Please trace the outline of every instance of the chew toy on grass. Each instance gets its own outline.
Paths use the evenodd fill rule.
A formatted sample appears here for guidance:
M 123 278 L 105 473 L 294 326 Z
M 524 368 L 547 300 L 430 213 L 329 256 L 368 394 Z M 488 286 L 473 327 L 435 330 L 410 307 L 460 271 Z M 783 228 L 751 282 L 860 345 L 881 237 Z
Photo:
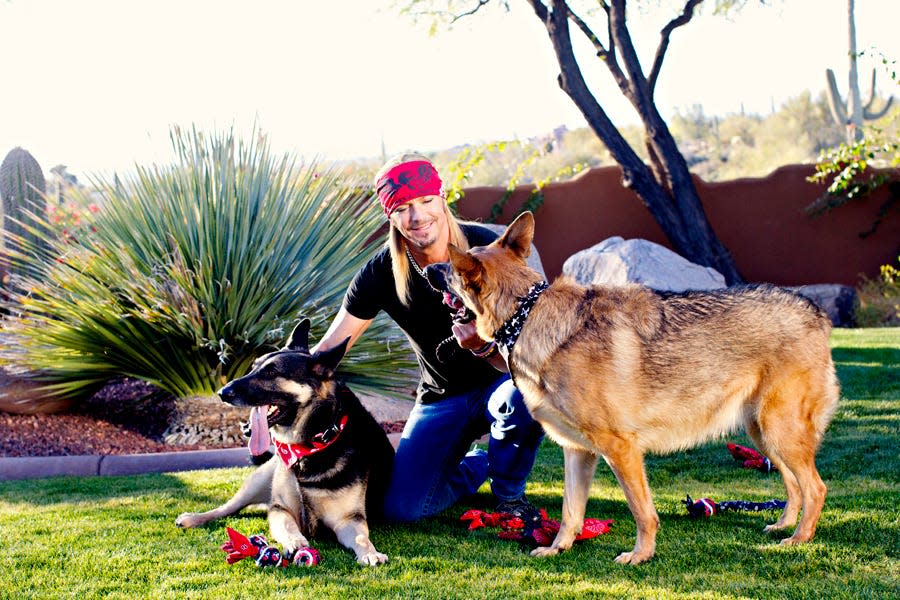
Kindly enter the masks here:
M 708 498 L 702 498 L 695 501 L 688 494 L 686 499 L 681 502 L 685 505 L 690 516 L 694 518 L 703 517 L 709 517 L 721 512 L 730 511 L 748 511 L 757 512 L 767 510 L 773 510 L 782 509 L 787 505 L 785 501 L 773 499 L 765 502 L 753 502 L 740 500 L 736 501 L 725 501 L 717 503 Z
M 489 513 L 472 508 L 461 515 L 460 520 L 469 522 L 468 529 L 472 530 L 484 527 L 500 527 L 498 538 L 517 541 L 533 547 L 551 545 L 560 527 L 560 523 L 554 520 L 549 519 L 545 510 L 540 508 L 541 518 L 540 522 L 526 523 L 520 518 L 508 513 Z M 576 537 L 576 541 L 594 538 L 609 531 L 613 520 L 600 520 L 592 518 L 585 518 L 581 533 Z
M 284 555 L 275 546 L 270 546 L 265 538 L 261 535 L 255 535 L 248 537 L 230 528 L 226 528 L 229 540 L 220 547 L 226 554 L 226 560 L 227 564 L 233 564 L 247 558 L 253 558 L 258 567 L 276 566 L 281 568 L 293 564 L 299 566 L 314 566 L 320 563 L 320 555 L 318 551 L 310 547 L 299 548 L 293 555 Z
M 754 449 L 730 443 L 726 443 L 727 448 L 735 460 L 742 462 L 742 467 L 758 470 L 762 472 L 767 473 L 777 470 L 768 458 Z

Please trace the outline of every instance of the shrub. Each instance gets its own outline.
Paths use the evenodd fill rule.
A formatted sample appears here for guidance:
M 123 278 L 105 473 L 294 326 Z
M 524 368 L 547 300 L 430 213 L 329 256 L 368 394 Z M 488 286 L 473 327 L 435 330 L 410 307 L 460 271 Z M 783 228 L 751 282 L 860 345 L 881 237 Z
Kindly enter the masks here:
M 94 202 L 83 205 L 86 194 L 82 192 L 58 204 L 47 203 L 46 218 L 51 234 L 72 244 L 77 243 L 96 232 L 96 226 L 94 225 L 95 215 L 100 210 L 98 205 Z
M 880 277 L 875 279 L 864 278 L 859 287 L 859 305 L 856 316 L 857 324 L 861 327 L 883 327 L 900 326 L 900 270 L 890 265 L 882 265 Z M 898 266 L 900 266 L 900 256 L 898 256 Z
M 383 238 L 375 235 L 383 220 L 369 188 L 343 175 L 335 165 L 298 165 L 290 156 L 273 157 L 263 136 L 257 135 L 247 144 L 228 133 L 208 136 L 175 128 L 170 136 L 178 159 L 169 166 L 138 167 L 128 178 L 94 182 L 103 208 L 93 215 L 95 231 L 73 243 L 64 236 L 51 240 L 41 277 L 27 277 L 11 307 L 18 316 L 7 323 L 3 358 L 37 370 L 56 392 L 72 396 L 92 391 L 113 377 L 128 376 L 148 381 L 178 396 L 209 394 L 231 378 L 243 374 L 256 357 L 277 347 L 301 314 L 312 319 L 314 340 L 320 336 L 339 306 L 349 280 Z M 344 379 L 370 391 L 409 391 L 414 363 L 402 337 L 388 320 L 378 319 L 342 363 Z M 82 195 L 73 201 L 87 207 L 90 200 Z

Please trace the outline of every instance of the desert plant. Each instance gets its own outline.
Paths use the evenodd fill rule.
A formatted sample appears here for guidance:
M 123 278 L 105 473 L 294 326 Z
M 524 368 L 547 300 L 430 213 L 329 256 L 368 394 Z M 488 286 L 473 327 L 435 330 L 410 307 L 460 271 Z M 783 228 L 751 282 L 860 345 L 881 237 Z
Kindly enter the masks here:
M 211 393 L 228 379 L 244 373 L 259 354 L 277 348 L 301 313 L 311 318 L 317 338 L 339 306 L 347 284 L 381 239 L 375 236 L 383 220 L 368 188 L 344 176 L 334 165 L 296 163 L 290 156 L 271 156 L 265 137 L 256 133 L 249 143 L 236 139 L 232 132 L 211 135 L 175 128 L 170 136 L 178 159 L 169 166 L 137 167 L 134 175 L 94 181 L 104 207 L 94 215 L 96 231 L 72 245 L 63 239 L 51 240 L 53 260 L 45 262 L 43 278 L 29 278 L 24 292 L 18 295 L 17 317 L 6 328 L 10 340 L 0 356 L 40 371 L 55 392 L 72 395 L 87 392 L 114 377 L 129 376 L 148 381 L 178 396 Z M 342 367 L 345 378 L 361 388 L 409 392 L 412 363 L 406 346 L 388 320 L 377 320 L 348 356 Z
M 46 205 L 45 197 L 46 183 L 41 167 L 35 158 L 26 150 L 17 146 L 7 154 L 0 166 L 0 196 L 2 196 L 3 236 L 3 247 L 24 249 L 23 241 L 28 240 L 27 246 L 38 252 L 45 249 L 46 231 L 41 229 L 34 215 L 43 213 Z M 32 265 L 31 260 L 20 264 L 20 269 L 29 269 Z
M 864 122 L 876 120 L 884 116 L 889 109 L 893 101 L 893 96 L 889 97 L 882 108 L 876 111 L 872 107 L 877 97 L 876 92 L 876 70 L 872 69 L 870 96 L 864 105 L 861 99 L 858 77 L 858 58 L 861 54 L 857 54 L 855 18 L 855 0 L 848 0 L 849 67 L 848 84 L 848 97 L 846 101 L 842 99 L 838 90 L 834 71 L 830 69 L 826 70 L 828 96 L 833 120 L 839 126 L 846 126 L 846 142 L 850 145 L 860 141 L 863 137 L 862 128 Z

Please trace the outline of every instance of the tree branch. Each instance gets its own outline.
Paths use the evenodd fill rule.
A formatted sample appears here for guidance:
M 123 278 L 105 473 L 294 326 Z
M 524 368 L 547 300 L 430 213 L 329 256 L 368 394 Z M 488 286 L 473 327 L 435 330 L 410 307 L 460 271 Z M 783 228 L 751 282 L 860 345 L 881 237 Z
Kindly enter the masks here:
M 618 66 L 618 61 L 613 40 L 611 9 L 607 2 L 603 2 L 602 7 L 606 13 L 607 23 L 607 33 L 610 47 L 609 52 L 610 50 L 609 60 Z
M 580 17 L 573 12 L 566 2 L 566 8 L 569 20 L 573 22 L 578 28 L 593 45 L 599 58 L 604 61 L 620 88 L 627 87 L 627 80 L 618 63 L 614 47 L 611 34 L 609 35 L 610 45 L 609 50 L 604 46 L 596 35 Z M 607 14 L 607 21 L 609 24 L 609 6 L 603 1 L 602 5 Z
M 624 87 L 619 83 L 623 94 L 630 101 L 645 123 L 652 112 L 653 101 L 648 89 L 646 78 L 642 70 L 638 56 L 631 39 L 626 20 L 626 0 L 612 0 L 609 13 L 610 29 L 610 46 L 618 49 L 628 78 Z
M 540 0 L 527 0 L 532 7 L 536 14 L 543 23 L 547 26 L 549 31 L 548 21 L 548 17 L 549 13 L 545 4 Z
M 566 9 L 570 20 L 577 26 L 593 45 L 597 53 L 597 56 L 605 59 L 607 52 L 606 48 L 602 44 L 599 39 L 581 18 L 579 17 L 566 4 Z
M 661 31 L 661 38 L 648 79 L 648 84 L 649 92 L 652 96 L 655 91 L 655 87 L 669 43 L 671 34 L 675 29 L 688 23 L 693 17 L 694 9 L 704 0 L 688 0 L 686 3 L 681 15 L 671 20 Z
M 451 25 L 455 24 L 459 20 L 465 17 L 475 14 L 482 8 L 486 5 L 492 1 L 490 0 L 478 0 L 477 5 L 470 10 L 459 14 L 453 15 L 449 23 Z
M 546 5 L 538 0 L 528 0 L 535 8 L 536 14 L 541 17 L 550 36 L 561 70 L 559 81 L 560 86 L 572 99 L 594 131 L 603 142 L 623 171 L 623 183 L 636 192 L 651 212 L 672 223 L 678 223 L 679 216 L 663 196 L 654 190 L 660 190 L 651 172 L 627 142 L 591 93 L 582 75 L 573 51 L 568 25 L 569 11 L 565 0 L 552 0 L 553 12 L 549 11 Z

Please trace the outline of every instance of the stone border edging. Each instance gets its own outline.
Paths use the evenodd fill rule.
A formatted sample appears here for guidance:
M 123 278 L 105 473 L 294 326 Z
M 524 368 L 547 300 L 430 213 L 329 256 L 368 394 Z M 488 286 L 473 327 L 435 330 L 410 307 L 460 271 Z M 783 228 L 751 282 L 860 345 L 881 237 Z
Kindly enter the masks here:
M 247 448 L 232 448 L 230 449 L 171 452 L 124 455 L 90 455 L 35 457 L 0 457 L 0 481 L 43 478 L 61 476 L 87 477 L 92 476 L 115 476 L 235 467 L 252 466 Z M 399 442 L 400 433 L 388 434 L 389 441 L 396 447 Z

